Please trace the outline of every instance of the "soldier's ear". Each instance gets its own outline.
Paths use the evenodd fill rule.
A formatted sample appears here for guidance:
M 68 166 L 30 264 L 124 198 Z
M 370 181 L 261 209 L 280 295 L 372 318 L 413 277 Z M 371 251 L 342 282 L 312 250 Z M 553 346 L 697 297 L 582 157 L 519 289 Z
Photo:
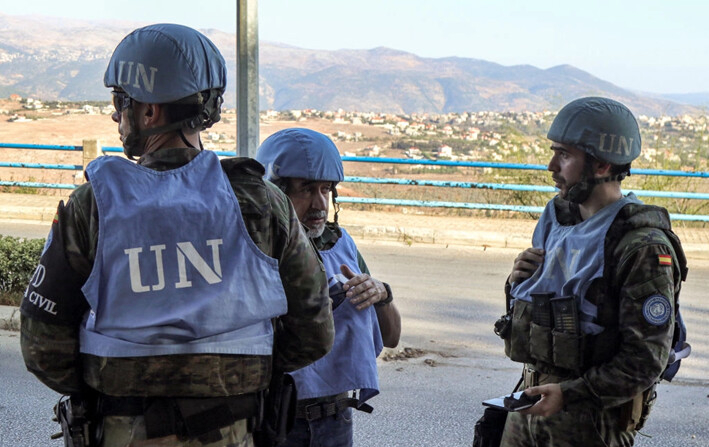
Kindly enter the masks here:
M 598 161 L 594 161 L 594 173 L 596 177 L 603 177 L 609 174 L 611 169 L 611 165 L 610 163 Z
M 159 104 L 143 104 L 142 114 L 141 117 L 143 122 L 146 127 L 155 127 L 160 125 L 164 125 L 164 108 Z

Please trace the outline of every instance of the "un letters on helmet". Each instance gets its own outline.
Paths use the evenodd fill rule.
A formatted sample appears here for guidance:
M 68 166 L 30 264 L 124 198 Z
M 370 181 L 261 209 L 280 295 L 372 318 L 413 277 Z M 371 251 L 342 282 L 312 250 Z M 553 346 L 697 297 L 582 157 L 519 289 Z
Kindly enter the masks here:
M 641 148 L 641 138 L 637 122 L 631 111 L 623 104 L 608 98 L 589 97 L 575 100 L 566 105 L 559 111 L 550 128 L 546 137 L 552 141 L 573 146 L 583 150 L 599 160 L 616 165 L 624 165 L 631 162 L 639 156 Z
M 192 28 L 171 24 L 159 24 L 137 29 L 123 39 L 115 50 L 108 65 L 104 78 L 104 86 L 122 89 L 132 98 L 140 102 L 160 104 L 173 102 L 206 90 L 215 89 L 223 91 L 226 85 L 226 65 L 224 59 L 215 45 L 205 36 Z

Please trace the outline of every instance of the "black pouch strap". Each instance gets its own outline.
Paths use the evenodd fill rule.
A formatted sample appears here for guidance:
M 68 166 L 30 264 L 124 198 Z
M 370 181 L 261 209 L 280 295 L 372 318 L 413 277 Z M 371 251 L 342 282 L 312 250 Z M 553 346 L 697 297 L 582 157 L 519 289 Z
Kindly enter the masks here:
M 197 438 L 217 429 L 227 426 L 238 420 L 251 418 L 257 415 L 259 410 L 257 393 L 249 393 L 243 395 L 224 397 L 202 398 L 124 397 L 101 396 L 99 400 L 99 413 L 103 416 L 134 416 L 143 415 L 145 419 L 146 435 L 148 439 L 167 436 L 175 434 L 180 437 Z
M 360 403 L 359 399 L 350 397 L 346 397 L 327 402 L 319 402 L 303 406 L 299 405 L 296 411 L 296 418 L 305 419 L 309 421 L 317 420 L 326 417 L 333 416 L 339 412 L 347 408 L 352 408 L 369 413 L 373 412 L 373 407 L 365 403 Z
M 146 399 L 143 415 L 145 420 L 146 436 L 147 439 L 158 438 L 176 434 L 179 436 L 185 433 L 184 426 L 178 410 L 173 399 L 167 399 L 160 398 L 156 399 Z
M 102 416 L 133 416 L 142 415 L 144 411 L 145 398 L 139 397 L 117 397 L 105 395 L 101 395 L 98 399 L 97 408 L 97 413 Z

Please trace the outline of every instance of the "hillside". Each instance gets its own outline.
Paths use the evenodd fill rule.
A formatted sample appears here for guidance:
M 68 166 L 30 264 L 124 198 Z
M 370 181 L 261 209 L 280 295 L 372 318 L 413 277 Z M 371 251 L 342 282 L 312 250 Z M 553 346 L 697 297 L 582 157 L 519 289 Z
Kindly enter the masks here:
M 651 94 L 642 94 L 623 89 L 569 65 L 542 69 L 528 65 L 508 66 L 471 58 L 423 58 L 410 53 L 381 47 L 367 50 L 341 50 L 333 51 L 311 50 L 262 41 L 259 49 L 261 109 L 305 109 L 334 110 L 338 109 L 396 113 L 440 113 L 474 111 L 532 111 L 555 110 L 573 98 L 589 95 L 609 96 L 624 102 L 639 114 L 651 115 L 692 113 L 699 111 L 695 107 Z M 0 14 L 0 98 L 14 93 L 46 100 L 105 100 L 109 96 L 102 84 L 103 74 L 111 53 L 122 37 L 143 23 L 68 21 L 36 16 L 13 16 Z M 213 30 L 202 30 L 221 50 L 230 68 L 225 98 L 227 106 L 235 106 L 235 35 Z M 689 103 L 691 98 L 675 96 L 676 100 Z

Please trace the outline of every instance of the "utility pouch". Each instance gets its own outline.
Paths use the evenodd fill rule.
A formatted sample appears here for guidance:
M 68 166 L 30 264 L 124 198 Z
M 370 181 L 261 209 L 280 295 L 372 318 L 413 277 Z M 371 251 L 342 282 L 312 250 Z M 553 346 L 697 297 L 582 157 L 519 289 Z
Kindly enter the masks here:
M 486 407 L 483 416 L 475 423 L 474 430 L 474 438 L 472 447 L 498 447 L 500 446 L 508 411 L 497 408 L 491 407 Z
M 533 358 L 546 363 L 552 363 L 553 356 L 552 351 L 552 331 L 553 323 L 551 303 L 550 301 L 554 295 L 553 293 L 545 293 L 541 294 L 532 294 L 532 322 L 530 326 L 530 341 L 529 346 L 530 354 Z
M 553 363 L 553 350 L 552 329 L 532 322 L 530 326 L 530 334 L 529 347 L 530 355 L 535 359 L 547 363 Z
M 582 353 L 583 346 L 583 336 L 552 330 L 552 363 L 557 367 L 574 371 L 580 371 L 583 359 Z
M 285 442 L 287 435 L 293 427 L 296 415 L 297 392 L 294 380 L 291 375 L 274 371 L 268 389 L 264 390 L 261 407 L 261 416 L 253 433 L 255 447 L 275 447 Z
M 657 395 L 656 384 L 647 390 L 637 395 L 630 401 L 620 407 L 619 428 L 624 431 L 638 431 L 643 428 L 656 401 Z
M 512 316 L 511 312 L 506 313 L 508 314 L 503 315 L 495 322 L 494 326 L 494 330 L 495 334 L 499 336 L 500 338 L 505 339 L 509 338 L 511 330 L 511 326 Z
M 490 406 L 486 406 L 482 417 L 476 421 L 474 428 L 474 439 L 471 447 L 500 447 L 506 421 L 508 411 L 500 408 Z M 523 376 L 514 388 L 513 392 L 518 391 L 523 382 Z
M 509 337 L 505 341 L 505 353 L 513 361 L 525 363 L 535 363 L 529 353 L 529 344 L 532 307 L 531 303 L 517 299 L 514 304 L 512 317 L 511 332 Z

